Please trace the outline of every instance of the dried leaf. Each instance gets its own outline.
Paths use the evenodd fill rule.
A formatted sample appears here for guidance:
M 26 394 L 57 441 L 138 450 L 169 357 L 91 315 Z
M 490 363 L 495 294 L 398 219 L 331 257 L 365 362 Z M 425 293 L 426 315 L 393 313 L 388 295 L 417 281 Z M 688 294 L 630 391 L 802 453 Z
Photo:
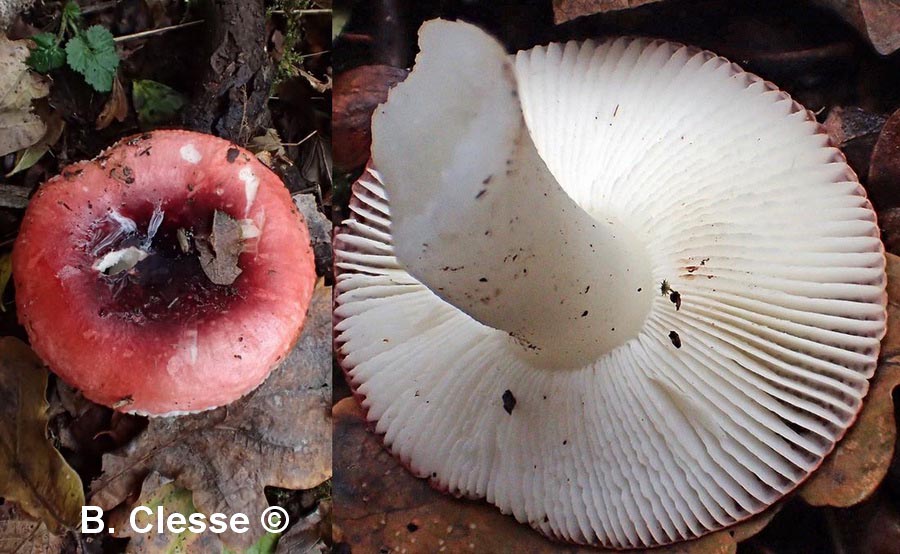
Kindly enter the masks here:
M 815 506 L 847 507 L 858 503 L 872 495 L 888 471 L 894 450 L 897 435 L 892 394 L 893 389 L 900 386 L 900 257 L 888 253 L 887 258 L 888 290 L 888 335 L 883 339 L 880 361 L 861 412 L 856 422 L 832 453 L 801 489 L 800 496 L 808 503 Z
M 46 437 L 48 404 L 45 397 L 48 374 L 42 363 L 26 344 L 12 337 L 5 337 L 0 340 L 0 397 L 6 400 L 0 404 L 0 496 L 18 502 L 25 512 L 43 521 L 53 533 L 78 523 L 84 498 L 81 480 Z
M 890 206 L 895 207 L 900 205 L 900 197 L 897 192 L 900 181 L 900 109 L 897 109 L 886 121 L 874 145 L 869 166 L 867 190 L 874 192 L 880 202 L 878 206 L 885 207 Z
M 311 194 L 294 194 L 293 199 L 295 204 L 305 219 L 309 231 L 317 269 L 317 274 L 324 275 L 332 269 L 333 261 L 331 240 L 332 232 L 332 223 L 318 208 L 315 196 Z
M 228 406 L 211 411 L 177 418 L 152 418 L 148 429 L 126 448 L 103 457 L 103 473 L 91 486 L 91 503 L 108 510 L 118 505 L 139 489 L 144 477 L 153 471 L 175 479 L 178 485 L 193 491 L 193 504 L 202 512 L 261 514 L 267 506 L 264 486 L 300 489 L 314 488 L 331 476 L 331 422 L 329 408 L 331 401 L 331 288 L 319 286 L 315 291 L 303 333 L 284 363 L 274 371 L 260 388 Z M 257 518 L 251 517 L 251 529 L 245 534 L 225 533 L 220 537 L 226 544 L 247 548 L 264 535 Z
M 833 144 L 841 149 L 847 157 L 848 162 L 863 182 L 867 179 L 870 160 L 873 148 L 886 119 L 883 115 L 869 112 L 861 108 L 853 106 L 837 106 L 830 110 L 826 119 L 823 124 Z M 866 189 L 872 199 L 872 189 Z
M 814 3 L 832 10 L 857 29 L 870 42 L 877 52 L 883 55 L 888 55 L 900 48 L 900 5 L 894 0 L 814 0 Z
M 332 181 L 332 164 L 330 142 L 323 138 L 319 134 L 315 134 L 308 140 L 301 144 L 301 152 L 298 167 L 302 178 L 313 186 L 324 188 L 330 188 Z
M 900 254 L 900 207 L 891 207 L 884 209 L 877 209 L 878 223 L 886 250 L 894 254 Z
M 191 491 L 178 486 L 172 479 L 164 478 L 153 471 L 143 482 L 140 495 L 136 502 L 127 508 L 122 506 L 109 515 L 109 526 L 115 529 L 115 536 L 122 538 L 130 538 L 125 553 L 192 554 L 223 553 L 228 549 L 222 542 L 218 534 L 209 530 L 199 533 L 194 533 L 188 530 L 181 533 L 166 532 L 162 533 L 155 532 L 157 524 L 156 512 L 159 507 L 163 508 L 165 514 L 180 513 L 187 519 L 190 515 L 199 512 L 193 504 Z M 278 534 L 266 533 L 246 552 L 256 554 L 268 554 L 273 552 L 278 538 Z M 140 533 L 131 528 L 129 518 L 132 511 L 139 506 L 144 506 L 153 511 L 153 515 L 149 515 L 143 510 L 134 519 L 141 528 L 153 525 L 154 531 L 147 533 Z M 205 517 L 205 524 L 210 522 Z
M 32 101 L 37 98 L 41 98 L 49 94 L 49 81 L 29 70 L 25 62 L 30 54 L 26 40 L 12 41 L 0 34 L 0 111 L 9 111 L 28 110 Z
M 369 158 L 371 139 L 371 118 L 375 107 L 386 100 L 389 89 L 406 77 L 409 71 L 385 65 L 371 65 L 358 67 L 338 74 L 335 80 L 333 94 L 333 144 L 335 165 L 342 171 L 348 171 L 363 166 Z
M 112 91 L 96 121 L 96 129 L 101 130 L 107 127 L 115 120 L 122 123 L 127 117 L 129 109 L 129 105 L 127 96 L 119 78 L 116 76 L 113 82 Z
M 22 151 L 18 154 L 16 163 L 12 170 L 6 175 L 8 177 L 20 172 L 28 169 L 38 162 L 60 138 L 65 128 L 65 122 L 61 114 L 57 111 L 52 111 L 45 122 L 46 130 L 42 138 L 36 143 Z
M 36 143 L 46 131 L 45 125 L 37 115 L 23 111 L 14 111 L 12 112 L 0 112 L 0 156 L 26 148 Z
M 662 0 L 553 0 L 554 21 L 558 24 L 583 16 L 614 11 L 618 11 L 633 8 L 647 4 L 658 2 Z
M 25 61 L 30 53 L 25 41 L 10 41 L 0 33 L 0 156 L 23 149 L 37 142 L 45 133 L 45 126 L 39 117 L 31 112 L 31 101 L 49 94 L 49 84 L 47 80 L 28 70 Z
M 304 77 L 313 89 L 318 93 L 323 94 L 332 88 L 332 82 L 330 77 L 326 75 L 325 81 L 320 81 L 317 77 L 301 68 L 296 69 L 300 76 Z
M 619 552 L 553 542 L 487 504 L 455 498 L 432 489 L 425 480 L 415 478 L 381 446 L 380 438 L 368 431 L 364 412 L 354 398 L 346 398 L 334 406 L 333 413 L 335 424 L 335 466 L 339 468 L 334 477 L 334 518 L 335 540 L 348 544 L 353 552 L 471 552 L 476 544 L 479 552 L 498 554 L 516 554 L 524 552 L 531 554 L 609 554 Z M 629 550 L 635 554 L 735 554 L 738 541 L 747 539 L 765 527 L 777 511 L 777 507 L 733 527 L 707 535 L 699 539 L 645 551 Z
M 329 551 L 323 539 L 325 535 L 329 533 L 329 518 L 331 510 L 330 501 L 322 501 L 313 512 L 293 524 L 279 540 L 276 554 L 319 554 Z
M 264 152 L 272 153 L 282 157 L 286 154 L 281 140 L 276 129 L 269 127 L 264 135 L 255 137 L 249 142 L 248 149 L 253 153 L 258 155 Z
M 70 534 L 60 536 L 51 534 L 43 522 L 29 518 L 12 501 L 0 505 L 0 552 L 20 554 L 56 554 L 73 551 L 74 537 Z
M 231 285 L 241 273 L 238 261 L 243 245 L 240 223 L 226 213 L 216 210 L 211 231 L 208 239 L 197 238 L 195 242 L 201 266 L 207 277 L 214 283 L 218 285 Z
M 11 253 L 7 252 L 0 256 L 0 311 L 6 312 L 6 307 L 2 300 L 4 294 L 8 285 L 12 272 Z

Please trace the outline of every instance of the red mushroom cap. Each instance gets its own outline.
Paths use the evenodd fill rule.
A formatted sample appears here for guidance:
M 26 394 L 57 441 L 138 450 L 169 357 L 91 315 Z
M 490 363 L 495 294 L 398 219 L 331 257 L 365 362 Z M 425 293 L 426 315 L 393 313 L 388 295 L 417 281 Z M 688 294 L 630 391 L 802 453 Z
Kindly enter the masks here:
M 27 330 L 34 349 L 61 378 L 81 390 L 88 399 L 126 411 L 156 415 L 201 411 L 229 403 L 257 387 L 290 349 L 301 329 L 315 282 L 314 260 L 306 226 L 283 183 L 250 153 L 220 138 L 187 131 L 157 131 L 121 141 L 94 160 L 73 165 L 40 187 L 27 209 L 13 253 L 13 273 L 19 318 Z M 214 284 L 204 272 L 196 254 L 187 254 L 182 247 L 184 231 L 209 232 L 217 209 L 240 221 L 245 230 L 237 265 L 242 270 L 231 285 Z M 133 247 L 151 253 L 129 269 L 110 276 L 101 271 L 105 255 Z

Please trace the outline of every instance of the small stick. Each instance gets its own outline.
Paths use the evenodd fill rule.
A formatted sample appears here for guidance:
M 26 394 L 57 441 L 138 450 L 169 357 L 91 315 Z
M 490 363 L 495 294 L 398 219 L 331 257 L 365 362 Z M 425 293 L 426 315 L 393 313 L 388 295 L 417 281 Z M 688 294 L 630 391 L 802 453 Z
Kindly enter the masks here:
M 332 9 L 302 9 L 300 10 L 291 10 L 291 13 L 295 13 L 300 15 L 317 14 L 328 14 L 332 13 Z M 272 10 L 268 13 L 277 14 L 287 14 L 286 10 Z
M 314 129 L 313 131 L 309 133 L 309 134 L 299 141 L 295 143 L 282 143 L 282 146 L 298 146 L 302 144 L 308 140 L 318 132 Z
M 109 0 L 111 1 L 104 2 L 90 6 L 87 6 L 81 9 L 82 15 L 85 15 L 106 10 L 114 7 L 118 4 L 119 0 Z
M 170 31 L 184 28 L 197 25 L 204 23 L 204 20 L 198 20 L 185 23 L 140 32 L 132 34 L 115 37 L 114 41 L 118 43 L 126 41 L 164 33 Z

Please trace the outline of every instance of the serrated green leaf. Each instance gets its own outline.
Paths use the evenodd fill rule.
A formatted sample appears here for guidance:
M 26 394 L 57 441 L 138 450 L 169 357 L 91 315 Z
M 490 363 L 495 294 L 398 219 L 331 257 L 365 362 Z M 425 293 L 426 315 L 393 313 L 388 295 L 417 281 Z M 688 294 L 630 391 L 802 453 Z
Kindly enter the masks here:
M 74 1 L 70 1 L 66 3 L 63 9 L 62 15 L 66 20 L 71 21 L 77 21 L 81 16 L 81 10 L 79 5 Z
M 42 33 L 31 37 L 36 45 L 32 50 L 26 62 L 32 69 L 41 73 L 47 73 L 63 66 L 66 61 L 66 52 L 57 44 L 55 35 L 48 33 Z
M 173 120 L 177 114 L 187 103 L 186 97 L 174 89 L 164 84 L 149 80 L 135 80 L 133 84 L 132 100 L 140 122 L 142 126 L 158 125 Z
M 107 92 L 111 90 L 113 81 L 119 62 L 119 57 L 116 51 L 114 37 L 108 30 L 101 26 L 96 25 L 70 39 L 66 46 L 67 61 L 70 67 L 84 76 L 87 83 L 99 92 Z
M 76 34 L 81 27 L 82 19 L 82 14 L 81 9 L 76 2 L 71 0 L 66 3 L 62 11 L 60 27 L 60 38 L 67 29 Z

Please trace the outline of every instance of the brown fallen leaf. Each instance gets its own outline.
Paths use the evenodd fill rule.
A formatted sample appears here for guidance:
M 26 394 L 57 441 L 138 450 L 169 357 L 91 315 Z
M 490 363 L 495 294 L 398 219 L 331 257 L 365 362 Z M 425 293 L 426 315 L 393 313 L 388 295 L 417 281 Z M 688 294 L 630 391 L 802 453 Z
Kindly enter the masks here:
M 45 125 L 37 115 L 26 111 L 18 111 L 6 112 L 0 111 L 0 157 L 35 144 L 44 134 L 46 129 Z
M 618 11 L 636 7 L 646 4 L 655 3 L 662 0 L 553 0 L 554 21 L 558 24 L 583 16 L 614 11 Z
M 389 89 L 406 78 L 407 70 L 384 65 L 371 65 L 358 67 L 338 74 L 335 80 L 333 94 L 333 156 L 336 167 L 342 171 L 349 171 L 364 165 L 368 159 L 371 140 L 371 116 L 376 106 L 386 100 Z
M 333 493 L 335 542 L 347 544 L 353 552 L 406 552 L 410 554 L 473 552 L 489 552 L 493 554 L 516 554 L 526 552 L 530 554 L 610 554 L 616 551 L 553 542 L 486 503 L 455 498 L 432 489 L 426 481 L 412 476 L 381 444 L 380 438 L 368 431 L 364 412 L 354 398 L 345 398 L 334 407 L 335 437 L 335 473 Z M 705 536 L 699 539 L 644 551 L 636 550 L 627 551 L 638 554 L 735 554 L 738 542 L 752 536 L 765 527 L 778 510 L 777 506 L 762 514 L 738 525 Z
M 900 383 L 900 257 L 887 253 L 888 295 L 888 332 L 882 343 L 882 350 L 879 363 L 863 408 L 856 422 L 821 466 L 800 489 L 800 497 L 813 506 L 847 507 L 857 504 L 873 494 L 887 473 L 893 455 L 897 435 L 892 392 Z
M 322 94 L 332 89 L 332 81 L 330 77 L 326 75 L 324 81 L 319 80 L 315 75 L 301 68 L 297 68 L 299 75 L 303 77 L 316 92 Z
M 897 109 L 886 121 L 874 145 L 869 166 L 867 190 L 876 195 L 884 207 L 895 207 L 900 206 L 900 196 L 897 191 L 900 184 L 900 109 Z
M 152 419 L 146 431 L 126 448 L 103 457 L 103 474 L 91 484 L 91 503 L 108 511 L 139 490 L 145 477 L 152 471 L 176 480 L 178 485 L 193 491 L 193 504 L 203 513 L 248 514 L 252 525 L 246 534 L 226 533 L 220 537 L 227 545 L 246 548 L 264 536 L 258 517 L 268 505 L 264 493 L 265 485 L 299 490 L 317 486 L 331 476 L 331 422 L 329 409 L 331 398 L 331 289 L 317 285 L 302 335 L 284 363 L 274 371 L 260 388 L 232 404 L 207 412 L 181 417 Z
M 212 227 L 208 238 L 197 237 L 193 243 L 197 250 L 202 270 L 211 281 L 218 285 L 232 285 L 242 271 L 239 266 L 238 262 L 243 246 L 241 227 L 239 222 L 223 211 L 215 210 Z
M 114 121 L 123 122 L 127 117 L 129 110 L 128 98 L 126 94 L 123 85 L 117 75 L 113 82 L 112 91 L 96 121 L 96 129 L 101 130 L 106 128 Z
M 125 551 L 128 554 L 152 553 L 191 554 L 203 554 L 222 553 L 227 551 L 218 534 L 208 529 L 202 532 L 195 533 L 187 529 L 180 533 L 169 532 L 156 533 L 157 525 L 156 510 L 161 506 L 166 514 L 182 513 L 186 521 L 190 515 L 198 512 L 192 501 L 191 491 L 180 487 L 172 480 L 163 477 L 153 471 L 144 481 L 139 498 L 130 506 L 121 506 L 109 514 L 108 525 L 114 529 L 116 537 L 130 539 Z M 271 554 L 278 539 L 278 534 L 266 533 L 248 550 L 254 554 Z M 154 514 L 151 515 L 142 510 L 135 517 L 135 522 L 141 529 L 151 526 L 152 532 L 143 533 L 131 528 L 130 519 L 132 511 L 140 506 L 148 507 Z M 204 525 L 209 525 L 209 519 L 204 516 Z
M 48 374 L 41 361 L 23 341 L 10 337 L 0 338 L 0 397 L 5 399 L 0 405 L 0 497 L 16 501 L 26 513 L 40 519 L 53 533 L 78 524 L 84 497 L 81 480 L 46 437 L 48 404 L 45 397 Z
M 12 274 L 12 268 L 11 253 L 7 252 L 0 256 L 0 311 L 5 312 L 6 308 L 3 299 L 5 293 Z
M 15 504 L 11 502 L 0 504 L 0 552 L 4 553 L 27 554 L 58 554 L 64 552 L 76 552 L 75 546 L 76 540 L 71 532 L 64 535 L 51 534 L 43 522 L 30 518 Z
M 60 112 L 55 110 L 48 114 L 43 121 L 46 127 L 45 133 L 39 141 L 18 153 L 14 167 L 6 176 L 8 177 L 20 172 L 28 169 L 40 160 L 60 138 L 65 128 L 66 124 Z
M 884 209 L 877 209 L 878 222 L 881 232 L 883 242 L 887 251 L 896 254 L 900 254 L 900 207 L 892 207 Z
M 11 41 L 0 32 L 0 156 L 26 148 L 37 142 L 44 135 L 46 128 L 42 120 L 30 110 L 32 100 L 44 97 L 49 93 L 49 82 L 44 78 L 28 70 L 25 62 L 30 52 L 25 41 Z
M 324 501 L 319 503 L 315 510 L 295 523 L 279 538 L 276 554 L 319 554 L 330 551 L 322 538 L 330 533 L 330 525 L 331 505 L 330 501 Z
M 888 55 L 900 48 L 900 4 L 893 0 L 812 0 L 817 4 L 833 11 L 858 30 L 869 42 L 879 54 Z
M 285 156 L 285 150 L 277 130 L 273 128 L 268 128 L 265 134 L 259 136 L 253 137 L 248 145 L 249 150 L 258 156 L 263 153 L 273 154 L 279 157 Z
M 838 106 L 829 111 L 827 118 L 823 124 L 833 144 L 841 149 L 846 156 L 850 165 L 864 183 L 867 177 L 873 148 L 886 119 L 884 115 L 869 112 L 861 108 L 853 106 L 844 107 Z M 867 189 L 871 199 L 873 190 Z

